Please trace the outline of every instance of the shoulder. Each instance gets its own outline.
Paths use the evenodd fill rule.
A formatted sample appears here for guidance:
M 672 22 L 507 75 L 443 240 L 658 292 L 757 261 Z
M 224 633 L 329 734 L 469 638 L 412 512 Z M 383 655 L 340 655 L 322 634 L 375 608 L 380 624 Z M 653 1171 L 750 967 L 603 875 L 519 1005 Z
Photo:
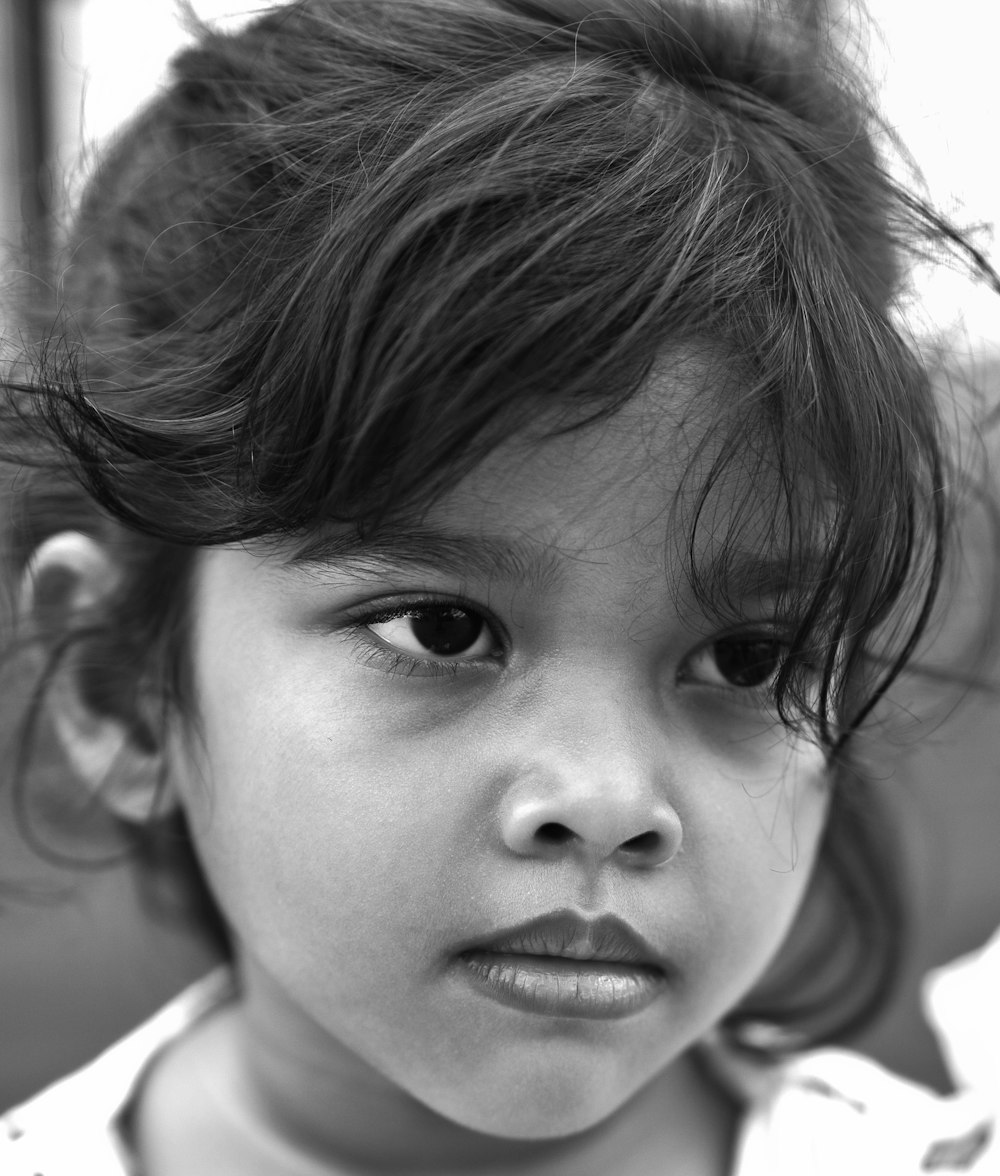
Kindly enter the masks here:
M 154 1056 L 185 1032 L 192 1024 L 232 995 L 233 983 L 230 973 L 222 968 L 191 987 L 151 1018 L 84 1068 L 54 1084 L 29 1101 L 0 1117 L 0 1171 L 6 1176 L 126 1176 L 134 1169 L 122 1125 L 137 1086 Z
M 1000 1158 L 996 1137 L 996 1107 L 975 1092 L 965 1092 L 947 1098 L 891 1074 L 876 1063 L 848 1051 L 831 1049 L 813 1052 L 776 1067 L 758 1087 L 748 1107 L 736 1176 L 842 1176 L 852 1172 L 885 1176 L 919 1176 L 933 1172 L 1000 1176 Z
M 888 1176 L 922 1176 L 926 1173 L 1000 1176 L 1000 960 L 1000 934 L 983 949 L 931 974 L 925 987 L 929 1018 L 958 1089 L 955 1095 L 944 1097 L 892 1074 L 873 1061 L 842 1049 L 819 1049 L 771 1066 L 757 1066 L 729 1056 L 723 1061 L 727 1077 L 736 1082 L 746 1102 L 747 1110 L 736 1176 L 839 1176 L 852 1172 Z
M 984 947 L 931 973 L 924 984 L 924 1000 L 928 1020 L 937 1035 L 944 1057 L 958 1088 L 978 1091 L 991 1099 L 995 1107 L 1000 1108 L 1000 930 Z

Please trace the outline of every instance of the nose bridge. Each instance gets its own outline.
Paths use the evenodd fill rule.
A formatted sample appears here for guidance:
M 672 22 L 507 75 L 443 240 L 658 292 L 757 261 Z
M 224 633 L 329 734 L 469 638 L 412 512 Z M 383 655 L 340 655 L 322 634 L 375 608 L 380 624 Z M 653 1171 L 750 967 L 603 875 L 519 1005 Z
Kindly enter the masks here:
M 553 684 L 532 710 L 530 723 L 512 757 L 514 768 L 504 803 L 504 837 L 508 847 L 518 854 L 550 858 L 573 854 L 593 862 L 611 860 L 638 866 L 658 865 L 675 855 L 682 839 L 679 817 L 672 803 L 670 761 L 648 703 L 613 673 L 594 676 L 592 671 Z
M 610 799 L 607 782 L 614 778 L 618 780 L 617 796 L 621 799 L 647 782 L 641 766 L 651 758 L 650 738 L 643 730 L 642 706 L 631 690 L 618 679 L 609 674 L 606 681 L 580 683 L 551 709 L 547 731 L 557 736 L 554 740 L 542 739 L 538 749 L 542 756 L 552 755 L 554 767 L 564 760 L 567 768 L 573 766 L 572 776 L 581 789 L 592 783 L 601 794 Z

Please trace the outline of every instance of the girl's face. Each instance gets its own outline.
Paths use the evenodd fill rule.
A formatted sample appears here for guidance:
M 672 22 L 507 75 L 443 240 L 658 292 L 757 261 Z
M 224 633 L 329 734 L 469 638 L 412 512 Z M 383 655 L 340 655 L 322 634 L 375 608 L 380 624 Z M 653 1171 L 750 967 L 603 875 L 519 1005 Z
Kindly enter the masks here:
M 666 1068 L 748 993 L 780 946 L 806 889 L 826 809 L 824 755 L 815 744 L 784 729 L 772 714 L 767 687 L 781 653 L 782 629 L 758 555 L 731 561 L 734 591 L 744 586 L 743 619 L 725 626 L 705 616 L 676 575 L 672 509 L 699 430 L 680 422 L 689 403 L 710 401 L 706 368 L 677 364 L 612 418 L 550 440 L 507 442 L 413 527 L 362 546 L 335 532 L 307 549 L 214 548 L 201 556 L 194 587 L 194 723 L 176 742 L 176 778 L 205 866 L 237 935 L 251 1011 L 290 1027 L 316 1066 L 403 1091 L 460 1125 L 511 1137 L 561 1136 L 597 1123 Z M 734 485 L 712 500 L 718 526 L 746 494 Z

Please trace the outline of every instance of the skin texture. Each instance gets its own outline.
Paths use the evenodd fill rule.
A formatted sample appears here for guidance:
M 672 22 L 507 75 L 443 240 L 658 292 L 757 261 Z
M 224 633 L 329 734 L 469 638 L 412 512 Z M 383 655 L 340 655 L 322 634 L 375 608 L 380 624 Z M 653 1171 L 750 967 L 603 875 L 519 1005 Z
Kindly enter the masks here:
M 672 569 L 679 487 L 700 433 L 692 407 L 711 398 L 712 368 L 692 359 L 668 366 L 614 417 L 552 439 L 521 435 L 504 445 L 428 512 L 420 526 L 462 543 L 436 542 L 400 558 L 382 550 L 295 564 L 293 547 L 213 549 L 201 556 L 193 589 L 194 716 L 175 732 L 171 775 L 216 893 L 236 932 L 245 998 L 206 1029 L 203 1042 L 230 1100 L 314 1155 L 416 1167 L 466 1171 L 505 1155 L 518 1171 L 573 1155 L 567 1170 L 586 1172 L 608 1138 L 673 1140 L 674 1155 L 701 1154 L 685 1171 L 722 1171 L 726 1157 L 706 1146 L 726 1114 L 685 1053 L 753 986 L 780 947 L 805 891 L 827 808 L 823 753 L 775 722 L 765 689 L 734 686 L 720 671 L 716 639 L 734 628 L 702 614 Z M 651 943 L 668 981 L 648 1008 L 614 1022 L 545 1016 L 499 1005 L 469 981 L 454 953 L 529 918 L 566 908 L 586 916 L 616 914 Z M 423 658 L 404 607 L 429 601 L 478 611 L 490 625 L 461 656 Z M 778 624 L 766 598 L 744 600 L 744 630 L 757 634 Z M 499 544 L 517 548 L 492 572 L 478 566 Z M 721 486 L 713 508 L 717 519 L 733 508 L 733 487 Z M 557 842 L 539 832 L 545 825 L 569 832 Z

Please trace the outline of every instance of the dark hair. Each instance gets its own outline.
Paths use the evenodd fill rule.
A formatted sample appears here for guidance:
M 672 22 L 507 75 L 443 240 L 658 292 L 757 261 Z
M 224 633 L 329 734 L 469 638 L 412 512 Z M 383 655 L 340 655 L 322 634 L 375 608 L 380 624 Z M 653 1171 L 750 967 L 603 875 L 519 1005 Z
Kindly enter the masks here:
M 798 627 L 776 688 L 782 718 L 809 730 L 828 750 L 837 785 L 814 887 L 831 922 L 815 923 L 796 965 L 730 1019 L 767 1019 L 824 1040 L 862 1023 L 888 991 L 898 960 L 902 905 L 872 791 L 849 759 L 849 738 L 911 656 L 937 593 L 951 509 L 939 412 L 927 372 L 895 316 L 908 256 L 945 246 L 988 268 L 957 232 L 893 179 L 875 144 L 885 134 L 864 91 L 813 22 L 658 0 L 305 0 L 278 8 L 233 36 L 202 28 L 198 43 L 175 59 L 172 83 L 116 138 L 85 192 L 70 240 L 61 321 L 23 361 L 30 374 L 9 381 L 3 424 L 12 459 L 41 471 L 24 481 L 14 539 L 23 559 L 51 531 L 76 526 L 116 546 L 126 574 L 102 613 L 68 634 L 104 650 L 94 698 L 129 715 L 136 681 L 153 682 L 167 706 L 183 706 L 183 589 L 194 548 L 255 537 L 308 535 L 329 520 L 372 531 L 391 516 L 418 512 L 545 406 L 573 410 L 574 424 L 614 411 L 637 390 L 668 346 L 709 341 L 729 357 L 739 385 L 710 429 L 721 453 L 697 490 L 688 526 L 692 544 L 719 478 L 738 468 L 750 511 L 767 485 L 781 546 L 790 574 L 784 604 Z M 689 558 L 684 569 L 706 607 L 726 612 L 725 574 L 707 578 Z M 723 573 L 745 513 L 738 509 L 727 533 L 713 538 Z M 823 663 L 821 698 L 802 686 L 802 664 Z

